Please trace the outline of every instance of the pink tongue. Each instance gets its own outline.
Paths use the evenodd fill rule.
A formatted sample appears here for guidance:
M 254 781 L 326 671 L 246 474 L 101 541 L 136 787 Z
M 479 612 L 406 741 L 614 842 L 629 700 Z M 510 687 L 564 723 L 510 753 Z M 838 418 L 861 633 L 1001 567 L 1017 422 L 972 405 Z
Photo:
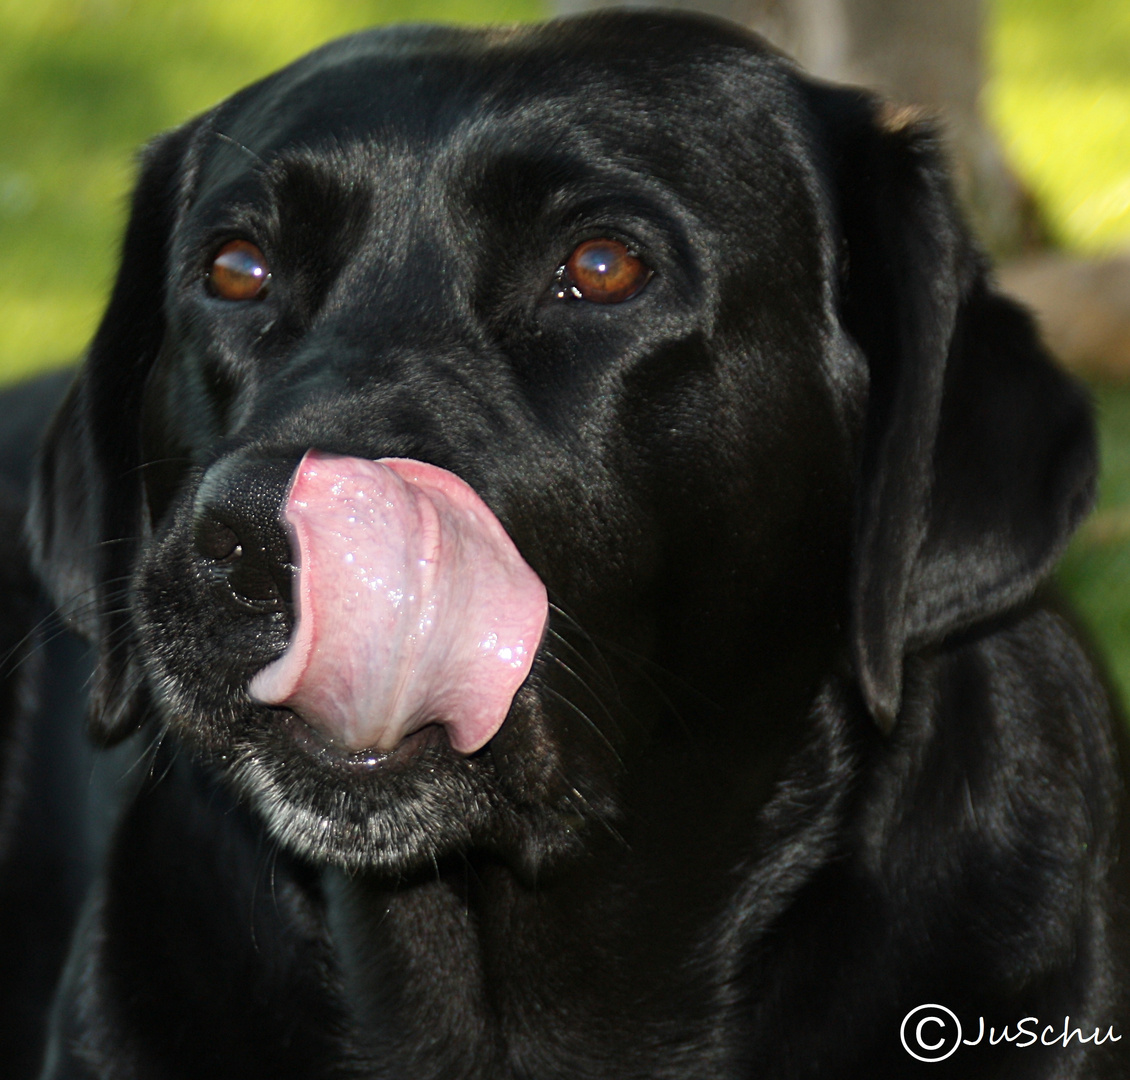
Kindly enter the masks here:
M 297 548 L 296 625 L 286 652 L 252 678 L 249 689 L 254 701 L 292 709 L 311 725 L 351 750 L 391 751 L 409 734 L 432 721 L 445 725 L 452 748 L 468 754 L 483 746 L 500 728 L 517 689 L 527 676 L 548 616 L 546 589 L 519 553 L 495 516 L 468 485 L 447 470 L 409 459 L 370 460 L 333 456 L 310 450 L 294 473 L 284 513 Z

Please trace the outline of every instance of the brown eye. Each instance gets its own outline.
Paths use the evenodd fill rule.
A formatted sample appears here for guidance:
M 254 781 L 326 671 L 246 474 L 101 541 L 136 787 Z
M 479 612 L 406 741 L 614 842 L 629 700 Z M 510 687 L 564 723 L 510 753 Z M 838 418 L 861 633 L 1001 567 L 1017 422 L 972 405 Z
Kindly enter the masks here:
M 557 295 L 562 298 L 569 292 L 581 299 L 596 303 L 618 303 L 626 300 L 638 293 L 651 277 L 652 271 L 621 242 L 603 238 L 586 241 L 578 246 L 558 273 L 560 288 Z
M 208 284 L 213 294 L 225 300 L 240 301 L 253 299 L 263 294 L 270 280 L 270 272 L 262 252 L 257 246 L 247 240 L 234 240 L 224 245 L 215 256 L 208 274 Z

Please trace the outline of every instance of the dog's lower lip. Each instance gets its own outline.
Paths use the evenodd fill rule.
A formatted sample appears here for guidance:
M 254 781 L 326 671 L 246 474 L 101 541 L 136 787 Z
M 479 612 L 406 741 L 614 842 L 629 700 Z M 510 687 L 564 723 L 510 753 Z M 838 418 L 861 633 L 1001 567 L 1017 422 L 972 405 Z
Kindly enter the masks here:
M 395 749 L 386 752 L 374 749 L 354 751 L 338 745 L 326 736 L 309 725 L 296 713 L 288 709 L 276 708 L 269 710 L 275 722 L 281 722 L 298 746 L 304 751 L 329 766 L 363 772 L 400 767 L 406 765 L 424 751 L 431 748 L 440 748 L 448 743 L 446 732 L 442 725 L 434 723 L 425 725 L 405 737 Z

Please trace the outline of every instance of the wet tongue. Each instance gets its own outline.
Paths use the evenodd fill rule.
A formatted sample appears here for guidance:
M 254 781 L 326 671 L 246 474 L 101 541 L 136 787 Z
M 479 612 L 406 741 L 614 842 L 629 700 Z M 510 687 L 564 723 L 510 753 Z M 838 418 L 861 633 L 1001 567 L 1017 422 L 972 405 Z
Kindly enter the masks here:
M 251 679 L 250 696 L 262 704 L 291 708 L 313 727 L 350 750 L 390 751 L 416 729 L 433 722 L 445 725 L 452 748 L 468 754 L 483 746 L 500 728 L 515 693 L 528 674 L 547 619 L 547 592 L 491 511 L 468 485 L 446 469 L 407 459 L 371 460 L 333 456 L 310 450 L 293 476 L 283 516 L 289 525 L 297 556 L 296 624 L 286 651 Z

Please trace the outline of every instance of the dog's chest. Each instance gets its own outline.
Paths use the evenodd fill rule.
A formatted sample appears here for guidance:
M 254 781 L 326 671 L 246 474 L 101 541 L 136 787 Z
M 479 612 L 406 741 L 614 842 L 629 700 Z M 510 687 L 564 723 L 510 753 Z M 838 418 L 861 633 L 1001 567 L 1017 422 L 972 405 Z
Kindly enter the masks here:
M 373 1076 L 465 1077 L 476 1080 L 574 1080 L 578 1077 L 656 1077 L 666 1075 L 676 1062 L 698 1075 L 724 1077 L 737 1074 L 719 1056 L 719 1046 L 731 1052 L 743 1041 L 737 1031 L 727 1033 L 714 1005 L 719 973 L 693 961 L 685 937 L 679 945 L 673 927 L 661 929 L 642 915 L 637 926 L 625 926 L 615 903 L 578 905 L 576 895 L 533 894 L 496 881 L 475 881 L 469 890 L 438 879 L 394 895 L 337 877 L 328 887 L 331 934 L 350 945 L 337 950 L 345 998 L 354 1016 L 358 1040 Z

